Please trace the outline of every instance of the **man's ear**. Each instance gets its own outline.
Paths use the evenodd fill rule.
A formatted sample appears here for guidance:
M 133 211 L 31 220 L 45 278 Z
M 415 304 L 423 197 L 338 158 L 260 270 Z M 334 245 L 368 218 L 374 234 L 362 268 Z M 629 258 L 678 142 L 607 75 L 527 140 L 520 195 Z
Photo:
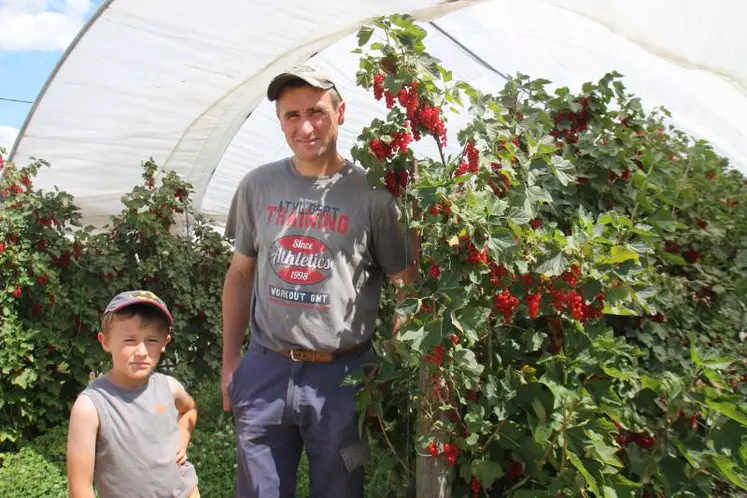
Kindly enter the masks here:
M 106 352 L 109 353 L 111 352 L 111 348 L 109 342 L 109 338 L 102 332 L 98 332 L 97 337 L 97 339 L 101 345 L 102 349 Z
M 338 113 L 338 125 L 343 125 L 345 120 L 345 112 L 346 108 L 345 103 L 344 101 L 339 104 L 339 106 L 337 111 Z

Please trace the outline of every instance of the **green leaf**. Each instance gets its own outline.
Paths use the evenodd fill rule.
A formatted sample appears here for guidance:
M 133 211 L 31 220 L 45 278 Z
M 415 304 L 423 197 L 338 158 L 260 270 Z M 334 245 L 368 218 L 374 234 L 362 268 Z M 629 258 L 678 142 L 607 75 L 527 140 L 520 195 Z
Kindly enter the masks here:
M 604 498 L 618 498 L 617 492 L 611 487 L 607 486 L 603 486 L 603 493 Z
M 696 339 L 695 335 L 691 333 L 689 338 L 690 340 L 690 347 L 689 349 L 691 361 L 698 367 L 702 367 L 703 365 L 699 352 L 696 346 Z
M 457 349 L 453 354 L 455 364 L 458 366 L 467 370 L 478 376 L 482 373 L 484 367 L 477 362 L 474 352 L 469 349 Z
M 571 463 L 583 476 L 586 482 L 590 489 L 596 496 L 600 495 L 598 486 L 596 481 L 585 467 L 581 461 L 576 455 L 576 454 L 568 450 L 567 455 L 568 459 Z
M 547 421 L 547 414 L 545 409 L 540 399 L 534 399 L 532 402 L 532 407 L 539 422 L 544 425 Z
M 609 257 L 605 259 L 604 263 L 610 264 L 621 263 L 625 261 L 632 260 L 639 262 L 639 254 L 632 250 L 626 247 L 622 246 L 613 246 L 610 251 Z
M 620 316 L 637 316 L 638 314 L 636 311 L 623 306 L 617 306 L 608 304 L 610 303 L 605 303 L 603 311 L 604 314 Z
M 478 340 L 478 336 L 484 331 L 491 312 L 490 308 L 484 307 L 480 307 L 474 308 L 470 307 L 466 307 L 452 314 L 452 321 L 457 328 L 465 334 L 472 343 Z
M 716 357 L 714 358 L 708 358 L 703 361 L 703 364 L 709 368 L 716 370 L 726 370 L 731 364 L 734 360 L 733 358 L 721 357 Z
M 687 265 L 687 263 L 682 256 L 678 254 L 674 254 L 666 252 L 661 252 L 660 257 L 669 263 L 680 265 Z
M 358 35 L 358 46 L 360 47 L 366 44 L 370 39 L 374 31 L 373 27 L 365 26 L 359 30 Z
M 558 155 L 553 155 L 551 160 L 550 167 L 553 173 L 562 185 L 566 186 L 575 179 L 569 173 L 573 171 L 573 166 L 569 161 Z
M 615 379 L 626 380 L 636 377 L 634 375 L 624 372 L 614 367 L 606 366 L 602 366 L 602 369 L 605 374 Z
M 12 383 L 17 385 L 24 389 L 27 389 L 29 384 L 37 379 L 37 375 L 35 371 L 27 368 L 28 369 L 24 369 L 22 373 L 12 378 Z
M 421 344 L 425 338 L 427 334 L 423 326 L 417 329 L 410 329 L 405 331 L 399 335 L 399 340 L 412 343 L 411 347 L 416 351 L 421 351 Z
M 673 231 L 676 229 L 677 223 L 676 219 L 672 215 L 671 213 L 663 208 L 661 208 L 646 219 L 647 223 L 649 223 L 654 226 L 662 230 L 667 231 Z
M 745 426 L 747 426 L 747 415 L 740 410 L 736 404 L 725 402 L 717 402 L 707 398 L 705 401 L 708 407 L 721 414 L 728 417 Z
M 487 244 L 490 250 L 499 254 L 508 249 L 515 247 L 516 243 L 511 232 L 505 229 L 501 229 L 494 232 L 488 240 Z
M 733 484 L 745 491 L 747 491 L 747 485 L 740 474 L 735 471 L 734 467 L 736 466 L 735 462 L 727 457 L 719 455 L 713 455 L 712 460 L 723 476 Z
M 545 189 L 541 187 L 537 186 L 530 186 L 525 189 L 526 198 L 530 203 L 535 204 L 541 201 L 552 203 L 553 200 L 551 194 Z
M 628 301 L 630 297 L 631 289 L 628 285 L 620 285 L 620 286 L 611 288 L 605 292 L 605 301 L 611 303 L 615 303 L 621 301 Z
M 476 465 L 476 474 L 480 482 L 484 488 L 490 488 L 496 479 L 503 477 L 504 473 L 502 467 L 498 464 L 489 460 L 481 460 Z
M 561 252 L 557 252 L 552 258 L 548 259 L 539 265 L 535 270 L 537 273 L 541 273 L 551 277 L 552 276 L 556 276 L 562 274 L 568 263 Z
M 508 218 L 509 220 L 519 226 L 528 224 L 532 217 L 532 213 L 528 211 L 523 207 L 512 207 L 509 211 Z
M 662 384 L 662 381 L 652 377 L 643 375 L 641 378 L 642 387 L 650 389 L 654 391 L 658 391 Z

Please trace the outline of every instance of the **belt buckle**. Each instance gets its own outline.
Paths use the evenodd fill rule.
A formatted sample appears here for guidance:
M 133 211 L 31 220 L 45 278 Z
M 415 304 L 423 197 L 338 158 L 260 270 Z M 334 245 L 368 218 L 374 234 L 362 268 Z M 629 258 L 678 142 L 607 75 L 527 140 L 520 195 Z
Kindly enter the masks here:
M 298 359 L 293 355 L 297 352 L 304 352 L 301 350 L 290 350 L 290 358 L 295 362 L 300 362 L 303 360 L 299 359 Z

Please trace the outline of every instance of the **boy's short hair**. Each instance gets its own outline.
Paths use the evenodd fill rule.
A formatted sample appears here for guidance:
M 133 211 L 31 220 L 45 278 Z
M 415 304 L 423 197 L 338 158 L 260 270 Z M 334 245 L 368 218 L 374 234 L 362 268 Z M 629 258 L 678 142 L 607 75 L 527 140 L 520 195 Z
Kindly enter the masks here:
M 158 328 L 168 332 L 173 323 L 173 318 L 164 302 L 156 295 L 149 291 L 139 290 L 123 292 L 114 297 L 107 306 L 102 317 L 102 331 L 106 334 L 114 321 L 120 319 L 128 319 L 135 316 L 139 317 L 143 326 L 147 326 L 151 323 L 155 323 Z

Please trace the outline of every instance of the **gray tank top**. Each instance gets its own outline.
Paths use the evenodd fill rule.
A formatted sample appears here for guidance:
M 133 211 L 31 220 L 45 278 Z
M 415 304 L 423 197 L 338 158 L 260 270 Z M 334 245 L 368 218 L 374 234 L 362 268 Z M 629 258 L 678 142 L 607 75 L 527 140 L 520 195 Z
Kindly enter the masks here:
M 96 379 L 83 391 L 93 402 L 98 413 L 100 425 L 96 448 L 94 480 L 101 498 L 185 498 L 193 491 L 198 481 L 194 467 L 188 462 L 180 466 L 175 461 L 179 437 L 177 422 L 178 414 L 175 407 L 172 394 L 166 375 L 154 372 L 150 376 L 146 385 L 140 389 L 122 389 L 103 377 Z

